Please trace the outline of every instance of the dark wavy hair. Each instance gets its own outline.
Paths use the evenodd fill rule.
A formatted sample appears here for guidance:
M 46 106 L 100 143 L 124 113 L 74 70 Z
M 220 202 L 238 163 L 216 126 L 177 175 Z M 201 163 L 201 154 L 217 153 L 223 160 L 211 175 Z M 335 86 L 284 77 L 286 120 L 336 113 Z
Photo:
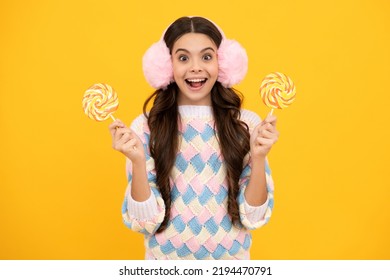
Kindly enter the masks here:
M 144 114 L 147 118 L 150 131 L 150 152 L 155 162 L 156 176 L 156 182 L 166 206 L 164 219 L 157 232 L 165 231 L 169 220 L 171 208 L 171 195 L 170 176 L 177 154 L 179 141 L 178 137 L 179 133 L 178 128 L 179 117 L 177 100 L 178 100 L 179 89 L 176 83 L 172 83 L 165 89 L 156 90 L 145 102 L 143 108 Z M 215 128 L 221 151 L 226 166 L 228 190 L 228 212 L 234 225 L 240 222 L 237 198 L 239 189 L 238 183 L 243 167 L 243 159 L 249 151 L 249 128 L 240 118 L 240 110 L 243 98 L 241 93 L 232 88 L 225 88 L 217 80 L 211 91 L 212 110 L 215 121 Z M 219 48 L 222 40 L 222 35 L 216 26 L 205 18 L 199 17 L 183 17 L 176 20 L 167 30 L 163 39 L 171 52 L 174 44 L 182 35 L 189 33 L 199 33 L 208 35 Z M 146 112 L 147 104 L 154 98 L 152 107 L 148 115 Z

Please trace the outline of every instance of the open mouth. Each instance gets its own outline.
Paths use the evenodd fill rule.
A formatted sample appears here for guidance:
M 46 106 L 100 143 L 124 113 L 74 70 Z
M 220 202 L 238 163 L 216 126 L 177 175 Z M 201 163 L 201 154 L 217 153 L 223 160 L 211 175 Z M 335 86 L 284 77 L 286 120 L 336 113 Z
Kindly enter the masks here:
M 205 78 L 200 78 L 198 79 L 185 79 L 186 83 L 192 88 L 199 88 L 203 86 L 203 84 L 208 80 Z

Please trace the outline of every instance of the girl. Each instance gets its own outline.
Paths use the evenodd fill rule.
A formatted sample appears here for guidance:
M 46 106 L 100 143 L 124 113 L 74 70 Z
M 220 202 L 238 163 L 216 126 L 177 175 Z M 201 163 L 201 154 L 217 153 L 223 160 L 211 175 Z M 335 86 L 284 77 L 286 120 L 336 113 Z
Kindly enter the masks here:
M 109 126 L 114 149 L 124 154 L 127 158 L 128 184 L 122 210 L 124 222 L 128 227 L 145 235 L 146 259 L 249 259 L 251 236 L 249 230 L 257 228 L 268 222 L 273 205 L 273 185 L 266 156 L 278 138 L 275 116 L 268 116 L 263 122 L 255 113 L 241 109 L 242 97 L 231 87 L 244 77 L 247 67 L 246 53 L 236 41 L 228 40 L 216 25 L 203 17 L 182 17 L 168 27 L 161 40 L 149 49 L 142 60 L 146 79 L 156 90 L 144 103 L 144 113 L 134 120 L 130 129 L 118 119 Z M 146 113 L 147 104 L 154 99 L 150 112 Z

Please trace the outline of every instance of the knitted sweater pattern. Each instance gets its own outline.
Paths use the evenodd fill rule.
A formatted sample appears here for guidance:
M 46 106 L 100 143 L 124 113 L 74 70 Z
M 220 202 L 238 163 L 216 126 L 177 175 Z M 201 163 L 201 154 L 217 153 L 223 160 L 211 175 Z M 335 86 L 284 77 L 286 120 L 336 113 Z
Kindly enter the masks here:
M 270 170 L 266 160 L 266 176 L 268 195 L 268 205 L 265 215 L 261 220 L 254 222 L 247 219 L 244 204 L 244 191 L 248 184 L 251 171 L 251 163 L 249 153 L 244 160 L 243 169 L 239 182 L 239 190 L 238 199 L 241 225 L 233 225 L 227 211 L 228 190 L 226 176 L 226 168 L 216 136 L 211 106 L 179 106 L 180 117 L 179 128 L 179 149 L 171 175 L 171 195 L 172 199 L 170 219 L 166 230 L 160 233 L 155 233 L 164 218 L 165 210 L 165 205 L 156 183 L 156 175 L 153 158 L 150 156 L 149 143 L 150 132 L 146 118 L 142 115 L 135 119 L 131 127 L 140 138 L 144 146 L 146 157 L 147 174 L 150 187 L 157 200 L 158 212 L 153 218 L 146 220 L 141 220 L 137 218 L 128 211 L 128 197 L 130 193 L 130 187 L 127 188 L 122 209 L 123 220 L 126 226 L 145 235 L 146 259 L 249 259 L 249 250 L 252 242 L 251 235 L 249 230 L 261 227 L 267 223 L 272 213 L 274 188 Z M 255 126 L 260 123 L 260 118 L 253 112 L 246 110 L 241 110 L 241 119 L 249 126 L 250 134 Z M 132 175 L 131 161 L 127 160 L 127 169 L 129 186 L 131 185 Z

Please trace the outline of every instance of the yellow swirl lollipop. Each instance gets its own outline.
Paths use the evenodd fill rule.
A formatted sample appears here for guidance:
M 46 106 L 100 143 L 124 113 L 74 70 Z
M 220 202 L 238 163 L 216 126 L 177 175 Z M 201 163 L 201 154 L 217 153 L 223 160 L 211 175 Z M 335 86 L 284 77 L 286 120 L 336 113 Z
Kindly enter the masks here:
M 82 102 L 84 112 L 88 117 L 97 121 L 103 121 L 111 117 L 115 122 L 115 119 L 112 114 L 116 111 L 119 105 L 117 94 L 114 89 L 110 86 L 103 83 L 93 84 L 90 88 L 88 88 L 85 93 Z
M 260 91 L 261 97 L 266 106 L 272 109 L 270 114 L 272 115 L 274 109 L 282 109 L 287 107 L 292 104 L 295 99 L 296 91 L 295 86 L 291 79 L 287 76 L 283 74 L 278 72 L 274 72 L 266 76 L 263 80 L 260 87 Z

